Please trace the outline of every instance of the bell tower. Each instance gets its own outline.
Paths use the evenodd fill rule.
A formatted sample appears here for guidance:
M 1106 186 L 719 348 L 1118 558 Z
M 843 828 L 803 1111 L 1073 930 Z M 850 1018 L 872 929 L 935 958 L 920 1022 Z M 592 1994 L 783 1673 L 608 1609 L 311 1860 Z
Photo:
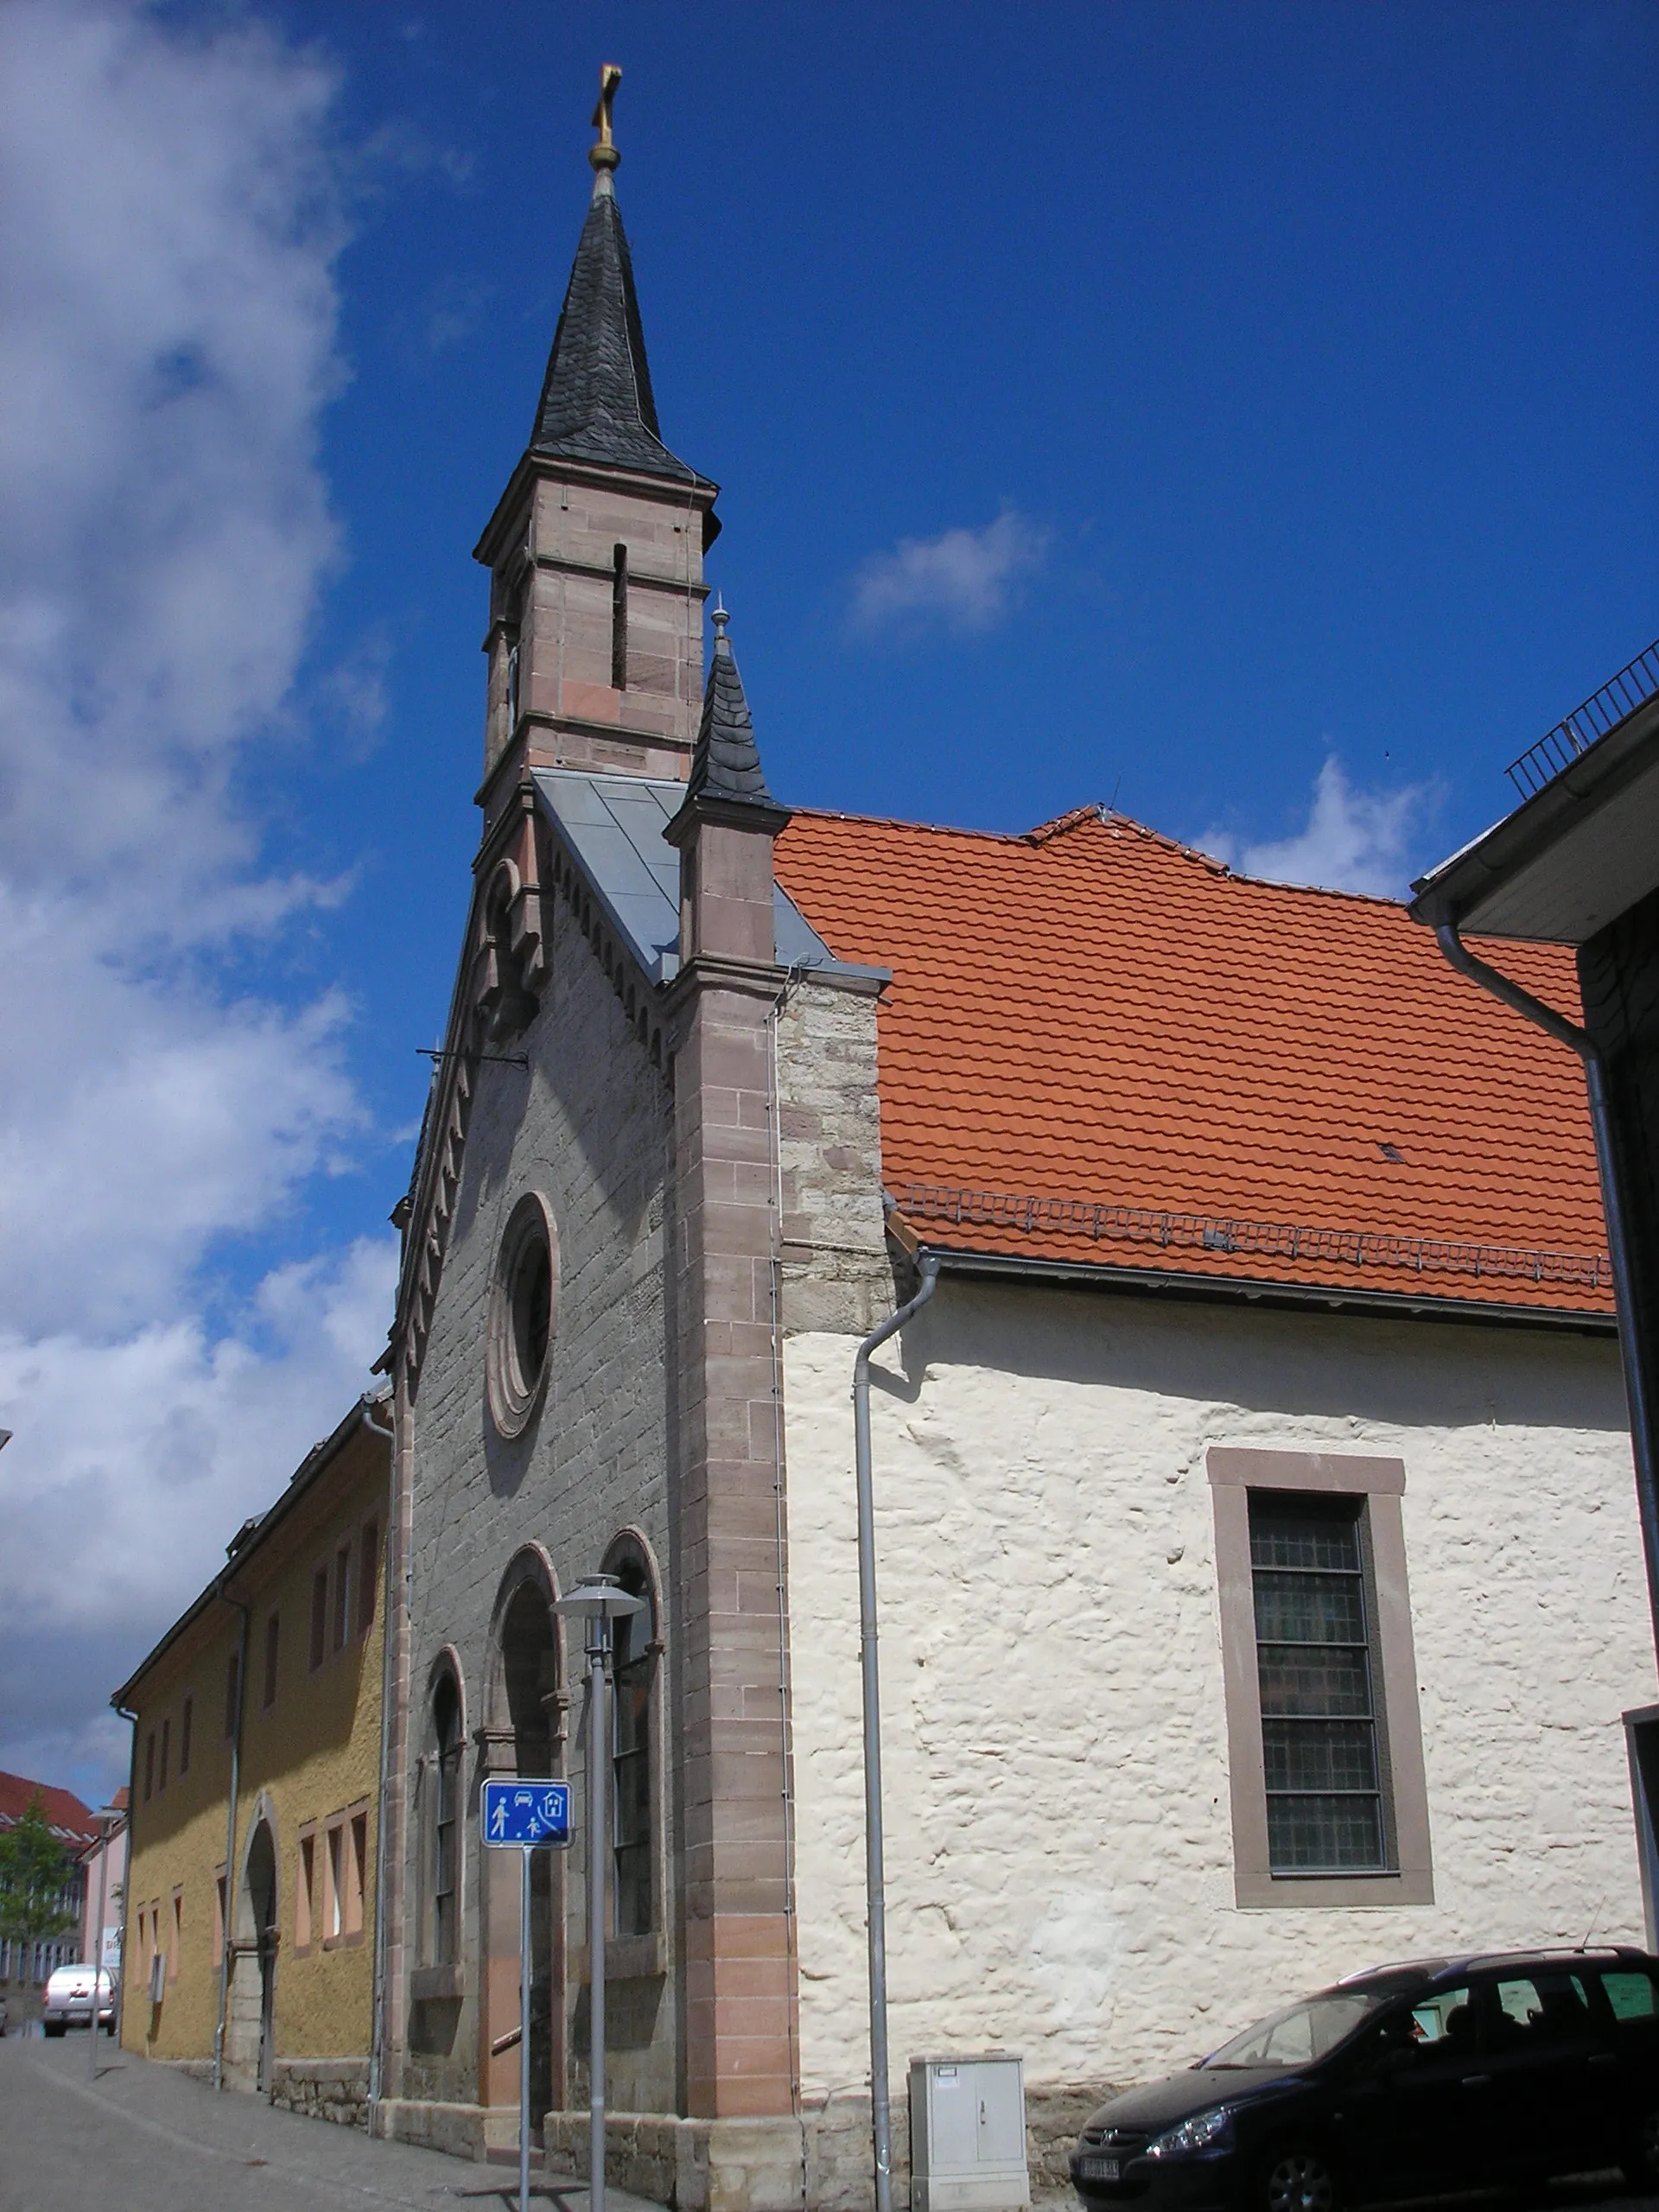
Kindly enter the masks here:
M 612 101 L 622 72 L 606 65 L 589 159 L 594 175 L 592 196 L 555 334 L 530 441 L 474 552 L 492 574 L 483 782 L 478 795 L 488 831 L 527 767 L 571 766 L 595 772 L 686 779 L 702 705 L 702 556 L 720 528 L 712 507 L 719 488 L 675 456 L 661 441 L 629 251 L 613 183 L 620 156 L 612 135 Z

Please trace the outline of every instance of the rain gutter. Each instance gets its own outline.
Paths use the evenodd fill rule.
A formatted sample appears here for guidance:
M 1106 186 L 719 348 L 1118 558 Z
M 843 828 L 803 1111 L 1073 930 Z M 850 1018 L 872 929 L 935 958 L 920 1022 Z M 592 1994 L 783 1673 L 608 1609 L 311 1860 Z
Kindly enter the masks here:
M 861 1634 L 873 2143 L 876 2212 L 892 2212 L 892 2158 L 885 1929 L 884 1850 L 873 1484 L 869 1407 L 870 1357 L 925 1305 L 938 1287 L 938 1257 L 923 1249 L 915 1256 L 920 1283 L 914 1295 L 860 1344 L 855 1360 L 853 1387 Z
M 1437 924 L 1434 933 L 1443 955 L 1454 969 L 1579 1056 L 1584 1068 L 1615 1291 L 1618 1333 L 1630 1424 L 1637 1492 L 1656 1649 L 1659 1651 L 1659 1484 L 1656 1481 L 1647 1386 L 1635 1332 L 1636 1289 L 1629 1239 L 1615 1179 L 1615 1153 L 1605 1057 L 1587 1032 L 1471 952 L 1461 939 L 1455 921 Z
M 1523 1306 L 1504 1302 L 1291 1283 L 1272 1279 L 1208 1274 L 1195 1270 L 1126 1268 L 1103 1262 L 1065 1261 L 935 1246 L 930 1250 L 943 1271 L 952 1274 L 1001 1277 L 1122 1294 L 1153 1294 L 1207 1303 L 1243 1303 L 1255 1307 L 1348 1312 L 1372 1317 L 1548 1328 L 1594 1335 L 1613 1334 L 1617 1325 L 1612 1314 L 1569 1308 Z

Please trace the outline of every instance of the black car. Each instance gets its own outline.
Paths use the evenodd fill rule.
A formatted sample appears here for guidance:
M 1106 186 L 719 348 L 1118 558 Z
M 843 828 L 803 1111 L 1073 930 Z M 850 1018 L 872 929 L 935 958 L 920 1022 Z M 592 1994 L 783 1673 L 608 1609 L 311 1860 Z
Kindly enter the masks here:
M 1337 2207 L 1619 2167 L 1634 2186 L 1659 2186 L 1659 1959 L 1623 1948 L 1535 1952 L 1422 1961 L 1359 1974 L 1270 2018 L 1179 2075 L 1111 2099 L 1088 2120 L 1070 2157 L 1071 2178 L 1087 2209 L 1135 2203 L 1191 2212 L 1336 2212 Z

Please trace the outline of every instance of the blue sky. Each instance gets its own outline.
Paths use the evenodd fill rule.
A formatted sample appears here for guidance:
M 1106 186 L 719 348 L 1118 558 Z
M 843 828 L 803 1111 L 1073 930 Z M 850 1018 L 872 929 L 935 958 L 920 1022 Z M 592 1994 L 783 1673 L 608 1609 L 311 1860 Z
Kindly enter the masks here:
M 723 488 L 710 579 L 724 591 L 772 786 L 790 802 L 1016 830 L 1096 799 L 1264 873 L 1394 889 L 1506 809 L 1503 766 L 1658 632 L 1659 15 L 1625 0 L 861 7 L 262 4 L 241 9 L 17 0 L 3 14 L 0 373 L 16 397 L 0 432 L 0 987 L 15 1064 L 0 1077 L 0 1225 L 16 1262 L 0 1301 L 0 1764 L 100 1788 L 123 1751 L 101 1700 L 363 1382 L 387 1320 L 390 1234 L 464 916 L 480 752 L 485 582 L 469 552 L 524 442 L 590 182 L 584 156 L 599 61 L 620 61 L 620 179 L 665 438 Z M 79 1611 L 47 1604 L 41 1558 L 73 1580 Z

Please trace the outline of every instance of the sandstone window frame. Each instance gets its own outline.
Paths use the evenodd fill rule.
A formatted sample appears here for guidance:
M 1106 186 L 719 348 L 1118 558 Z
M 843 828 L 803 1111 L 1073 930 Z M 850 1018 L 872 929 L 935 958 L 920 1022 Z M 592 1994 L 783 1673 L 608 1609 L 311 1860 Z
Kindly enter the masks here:
M 1372 1455 L 1215 1446 L 1205 1454 L 1214 1517 L 1236 1906 L 1243 1909 L 1420 1906 L 1433 1903 L 1432 1851 L 1402 1505 L 1407 1478 L 1403 1459 Z M 1380 1872 L 1278 1873 L 1270 1866 L 1249 1522 L 1250 1493 L 1300 1494 L 1353 1500 L 1357 1507 L 1376 1607 L 1375 1637 L 1387 1753 L 1385 1791 L 1392 1864 Z

